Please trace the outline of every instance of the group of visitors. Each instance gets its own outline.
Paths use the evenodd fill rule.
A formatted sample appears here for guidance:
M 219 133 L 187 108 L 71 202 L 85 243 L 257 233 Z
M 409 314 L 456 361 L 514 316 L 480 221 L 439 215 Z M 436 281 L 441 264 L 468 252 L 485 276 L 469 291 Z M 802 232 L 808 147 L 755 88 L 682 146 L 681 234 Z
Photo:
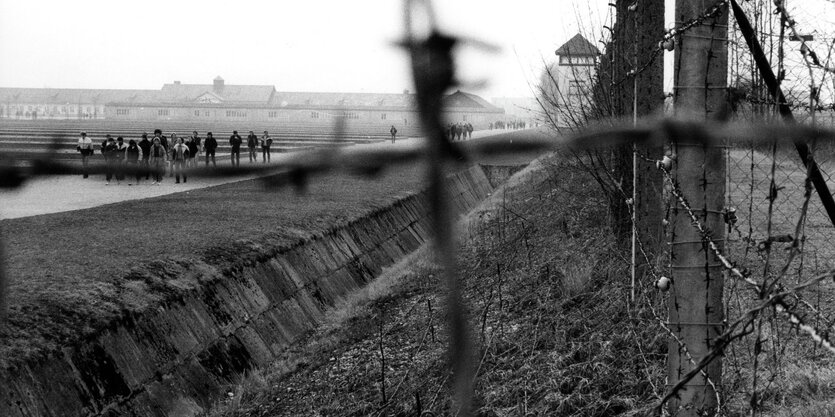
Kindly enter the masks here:
M 126 173 L 130 173 L 138 185 L 143 176 L 147 181 L 153 176 L 153 185 L 160 185 L 167 171 L 169 177 L 174 177 L 177 184 L 182 176 L 183 183 L 187 182 L 186 168 L 198 167 L 198 160 L 204 154 L 205 166 L 216 166 L 216 151 L 219 143 L 213 136 L 212 132 L 207 132 L 205 139 L 200 137 L 197 131 L 187 138 L 178 137 L 176 133 L 171 133 L 170 138 L 163 135 L 161 129 L 156 129 L 150 140 L 147 133 L 143 133 L 139 142 L 131 139 L 125 143 L 124 138 L 120 136 L 115 139 L 108 133 L 100 145 L 99 149 L 105 160 L 105 179 L 108 186 L 114 178 L 117 184 L 125 180 Z M 265 164 L 270 161 L 270 151 L 273 141 L 266 130 L 260 138 L 250 130 L 247 142 L 250 162 L 257 162 L 257 153 L 256 149 L 259 145 L 262 150 L 262 160 Z M 84 178 L 89 178 L 88 167 L 90 157 L 95 154 L 93 141 L 85 132 L 81 132 L 78 142 L 77 150 L 81 153 Z M 243 142 L 238 132 L 234 131 L 230 138 L 232 166 L 240 166 L 240 149 Z
M 495 129 L 504 130 L 510 130 L 525 129 L 527 126 L 527 122 L 523 120 L 518 121 L 516 120 L 507 121 L 500 120 L 489 123 L 489 129 L 491 130 Z
M 448 123 L 446 127 L 446 133 L 450 141 L 461 140 L 469 138 L 472 138 L 473 126 L 470 122 L 459 122 L 457 123 Z

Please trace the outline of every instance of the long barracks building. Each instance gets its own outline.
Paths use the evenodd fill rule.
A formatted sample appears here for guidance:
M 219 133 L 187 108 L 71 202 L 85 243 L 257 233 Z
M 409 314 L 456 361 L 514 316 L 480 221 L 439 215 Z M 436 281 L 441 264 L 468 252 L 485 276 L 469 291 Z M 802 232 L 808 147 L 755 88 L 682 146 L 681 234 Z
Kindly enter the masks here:
M 159 90 L 69 89 L 37 88 L 0 88 L 0 119 L 118 120 L 219 122 L 330 123 L 337 117 L 344 117 L 356 123 L 375 125 L 413 126 L 419 124 L 414 94 L 333 93 L 279 92 L 273 86 L 259 85 L 227 85 L 221 77 L 216 77 L 211 84 L 183 84 L 177 81 L 165 85 Z M 447 122 L 471 122 L 476 128 L 486 128 L 488 123 L 505 119 L 505 112 L 482 98 L 459 90 L 445 97 L 444 102 Z

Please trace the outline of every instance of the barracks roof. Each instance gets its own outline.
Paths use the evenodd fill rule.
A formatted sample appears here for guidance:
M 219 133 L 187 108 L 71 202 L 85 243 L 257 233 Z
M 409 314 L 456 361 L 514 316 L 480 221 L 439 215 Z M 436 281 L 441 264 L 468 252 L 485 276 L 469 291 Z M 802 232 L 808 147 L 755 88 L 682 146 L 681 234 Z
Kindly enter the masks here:
M 0 103 L 35 104 L 107 104 L 117 106 L 148 106 L 171 105 L 179 106 L 200 105 L 256 107 L 321 108 L 351 108 L 371 110 L 380 109 L 391 110 L 406 109 L 411 110 L 415 108 L 416 98 L 414 94 L 292 92 L 276 91 L 273 86 L 262 85 L 184 84 L 176 83 L 166 84 L 159 90 L 73 89 L 38 88 L 0 88 Z M 503 112 L 501 108 L 494 106 L 479 96 L 459 91 L 445 97 L 443 101 L 446 106 L 480 112 Z
M 580 34 L 578 33 L 568 41 L 561 46 L 555 51 L 555 55 L 588 56 L 596 56 L 600 54 L 599 50 L 596 47 Z
M 158 96 L 160 90 L 132 90 L 110 89 L 72 89 L 50 88 L 0 88 L 0 103 L 21 103 L 62 105 L 75 104 L 104 104 L 112 102 L 141 102 L 153 100 Z

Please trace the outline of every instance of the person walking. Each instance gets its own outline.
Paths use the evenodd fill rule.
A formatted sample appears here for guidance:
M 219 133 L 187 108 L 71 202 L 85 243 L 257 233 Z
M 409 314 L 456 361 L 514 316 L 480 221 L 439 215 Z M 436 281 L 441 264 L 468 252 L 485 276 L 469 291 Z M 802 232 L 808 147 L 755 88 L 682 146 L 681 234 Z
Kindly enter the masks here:
M 160 185 L 164 170 L 166 158 L 166 149 L 161 145 L 161 141 L 159 137 L 155 137 L 152 145 L 149 151 L 149 167 L 153 174 L 154 180 L 154 185 Z
M 124 143 L 123 137 L 119 136 L 116 141 L 115 160 L 114 168 L 115 170 L 115 176 L 118 185 L 125 178 L 124 171 L 124 167 L 125 155 L 128 145 Z
M 391 142 L 394 143 L 396 143 L 395 142 L 397 131 L 396 127 L 393 125 L 392 125 L 390 130 L 391 138 Z
M 170 144 L 167 149 L 169 154 L 169 177 L 174 177 L 174 163 L 175 165 L 174 159 L 171 155 L 174 146 L 179 143 L 178 138 L 176 134 L 172 132 L 170 136 Z
M 86 132 L 81 132 L 78 142 L 77 150 L 80 152 L 82 159 L 83 174 L 83 178 L 89 178 L 88 167 L 89 159 L 94 153 L 93 147 L 93 143 L 91 138 L 87 136 Z
M 231 156 L 232 166 L 240 166 L 240 149 L 242 142 L 242 138 L 235 129 L 230 137 L 229 142 L 231 146 Z
M 117 151 L 116 144 L 114 139 L 109 135 L 102 147 L 102 153 L 104 157 L 105 161 L 105 166 L 106 184 L 109 185 L 113 177 L 115 168 L 116 160 L 116 155 Z
M 188 139 L 186 144 L 189 150 L 188 160 L 187 158 L 186 166 L 192 168 L 197 166 L 197 160 L 199 152 L 199 145 L 193 136 Z
M 259 142 L 258 136 L 254 134 L 254 133 L 251 129 L 247 138 L 247 144 L 249 152 L 249 160 L 252 164 L 252 162 L 257 162 L 257 157 L 256 148 Z
M 205 155 L 205 165 L 208 166 L 210 158 L 213 166 L 216 166 L 215 158 L 215 154 L 218 144 L 215 138 L 213 137 L 212 132 L 207 132 L 207 133 L 204 145 Z
M 149 160 L 149 154 L 152 143 L 148 140 L 148 136 L 146 132 L 143 132 L 142 137 L 137 146 L 142 150 L 141 168 L 145 173 L 145 179 L 149 180 L 150 173 Z
M 161 129 L 155 129 L 154 132 L 154 138 L 151 140 L 153 141 L 157 138 L 160 142 L 160 144 L 166 152 L 167 154 L 169 151 L 169 147 L 167 137 L 165 137 L 162 133 Z M 165 175 L 165 164 L 163 164 L 163 171 L 160 175 Z
M 273 141 L 270 137 L 268 131 L 265 130 L 263 135 L 260 140 L 260 144 L 262 149 L 262 163 L 266 163 L 270 161 L 271 151 L 270 149 Z
M 187 183 L 187 176 L 185 171 L 186 163 L 189 153 L 188 147 L 184 142 L 182 138 L 179 138 L 177 143 L 172 147 L 171 158 L 173 168 L 172 170 L 175 175 L 176 183 L 180 184 L 180 176 L 182 173 L 183 183 Z
M 141 177 L 142 171 L 139 166 L 140 155 L 142 154 L 142 149 L 137 144 L 135 140 L 130 139 L 125 154 L 125 170 L 131 172 L 135 177 L 137 186 L 139 184 Z M 129 181 L 127 185 L 133 185 Z
M 201 155 L 202 146 L 201 139 L 197 131 L 193 131 L 191 138 L 191 142 L 193 142 L 196 147 L 196 152 L 190 155 L 190 159 L 192 163 L 192 167 L 197 167 L 198 159 Z

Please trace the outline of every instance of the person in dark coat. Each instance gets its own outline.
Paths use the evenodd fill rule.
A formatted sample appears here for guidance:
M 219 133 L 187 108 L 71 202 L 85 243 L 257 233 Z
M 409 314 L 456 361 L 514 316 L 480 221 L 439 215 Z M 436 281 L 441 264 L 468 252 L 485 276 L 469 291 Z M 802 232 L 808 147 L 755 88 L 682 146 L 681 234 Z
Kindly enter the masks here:
M 249 152 L 249 160 L 252 164 L 252 162 L 257 162 L 257 153 L 256 149 L 258 145 L 259 141 L 258 136 L 254 134 L 254 133 L 251 129 L 247 138 L 247 144 Z
M 207 167 L 211 158 L 212 165 L 216 166 L 215 158 L 215 154 L 218 144 L 215 138 L 213 137 L 212 132 L 207 132 L 206 138 L 204 144 L 204 148 L 206 157 L 205 162 L 206 160 L 205 164 Z
M 114 173 L 115 169 L 117 154 L 117 148 L 115 140 L 107 134 L 108 137 L 102 148 L 102 153 L 105 160 L 105 164 L 106 184 L 109 185 Z
M 139 184 L 141 177 L 141 172 L 139 164 L 140 156 L 142 153 L 142 149 L 137 144 L 134 139 L 129 140 L 127 148 L 125 152 L 125 171 L 132 171 L 135 176 L 137 185 Z M 128 185 L 132 185 L 129 181 Z M 145 139 L 147 142 L 147 137 Z
M 100 150 L 103 156 L 105 154 L 105 150 L 108 144 L 108 141 L 112 139 L 110 134 L 106 134 L 105 138 L 102 143 L 100 147 Z
M 187 167 L 196 167 L 199 150 L 199 137 L 196 141 L 194 136 L 189 138 L 186 144 L 189 150 L 189 153 L 187 163 L 186 162 Z
M 393 125 L 392 125 L 390 130 L 391 138 L 392 143 L 396 143 L 395 142 L 397 131 L 396 127 Z
M 197 160 L 200 155 L 202 147 L 202 142 L 200 137 L 197 131 L 193 131 L 193 135 L 191 137 L 191 141 L 196 147 L 195 152 L 190 155 L 191 166 L 196 167 L 198 162 Z
M 145 170 L 145 179 L 148 180 L 150 175 L 149 162 L 149 152 L 152 145 L 151 141 L 148 140 L 147 133 L 143 133 L 142 138 L 138 144 L 138 147 L 142 150 L 141 168 Z
M 116 141 L 115 159 L 114 168 L 117 184 L 125 178 L 124 171 L 124 167 L 125 155 L 128 145 L 124 141 L 123 137 L 119 136 Z
M 240 150 L 242 143 L 242 138 L 235 129 L 230 137 L 229 142 L 231 146 L 231 160 L 233 166 L 240 166 Z

